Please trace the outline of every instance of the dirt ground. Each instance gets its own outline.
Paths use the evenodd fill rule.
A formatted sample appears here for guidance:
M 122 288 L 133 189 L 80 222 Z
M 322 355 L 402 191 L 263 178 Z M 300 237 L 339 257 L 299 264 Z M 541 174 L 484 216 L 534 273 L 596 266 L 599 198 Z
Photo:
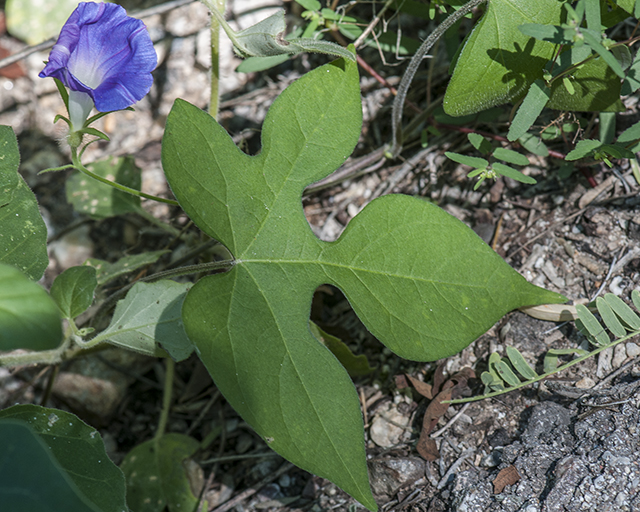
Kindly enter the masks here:
M 442 458 L 429 463 L 415 449 L 427 401 L 413 391 L 396 387 L 395 375 L 410 374 L 428 382 L 441 362 L 417 363 L 397 358 L 365 330 L 338 289 L 323 287 L 317 292 L 312 315 L 324 328 L 346 341 L 354 352 L 365 354 L 375 371 L 356 380 L 365 416 L 365 435 L 373 489 L 382 511 L 517 511 L 640 510 L 640 346 L 633 340 L 562 372 L 553 380 L 492 399 L 450 407 L 433 434 Z M 353 216 L 375 197 L 394 192 L 426 197 L 471 227 L 530 282 L 583 302 L 610 292 L 629 302 L 631 290 L 640 289 L 640 188 L 627 164 L 589 168 L 562 175 L 558 158 L 531 156 L 527 172 L 539 182 L 529 187 L 505 178 L 474 191 L 467 169 L 446 159 L 444 150 L 473 154 L 461 127 L 440 122 L 440 134 L 422 149 L 418 136 L 397 161 L 373 161 L 366 172 L 305 195 L 302 206 L 315 233 L 324 240 L 335 240 Z M 37 174 L 40 170 L 68 162 L 62 127 L 51 122 L 64 108 L 52 81 L 36 77 L 48 53 L 38 52 L 21 61 L 11 74 L 0 69 L 0 123 L 14 127 L 22 152 L 21 172 L 38 197 L 51 236 L 50 266 L 42 283 L 47 287 L 59 272 L 92 256 L 113 262 L 124 255 L 160 249 L 172 244 L 172 255 L 148 271 L 156 271 L 190 253 L 199 234 L 177 241 L 138 216 L 93 221 L 75 212 L 65 200 L 64 173 Z M 330 483 L 298 469 L 275 455 L 225 403 L 196 357 L 177 366 L 175 398 L 167 430 L 204 438 L 218 427 L 222 434 L 196 459 L 195 479 L 213 510 L 261 510 L 286 511 L 355 510 L 362 507 Z M 132 447 L 153 435 L 161 406 L 164 366 L 157 360 L 112 349 L 53 369 L 42 367 L 0 370 L 0 408 L 15 403 L 36 403 L 70 410 L 99 429 L 116 465 Z M 98 127 L 111 136 L 111 142 L 94 144 L 86 153 L 88 163 L 110 154 L 133 154 L 142 170 L 144 192 L 159 195 L 168 194 L 160 163 L 160 144 L 164 122 L 174 100 L 180 97 L 204 108 L 208 101 L 208 21 L 205 8 L 196 2 L 145 18 L 160 57 L 152 92 L 131 111 L 107 117 Z M 246 75 L 234 71 L 239 62 L 223 38 L 221 122 L 250 153 L 258 151 L 258 130 L 270 103 L 289 83 L 327 59 L 317 56 L 301 56 L 266 72 Z M 504 355 L 506 345 L 515 347 L 539 370 L 547 349 L 589 346 L 572 323 L 552 323 L 513 311 L 461 353 L 443 362 L 447 376 L 467 366 L 482 372 L 492 351 Z M 353 159 L 367 155 L 387 142 L 392 91 L 361 68 L 365 126 Z M 446 53 L 442 46 L 414 82 L 410 100 L 420 107 L 442 96 L 448 75 Z M 365 48 L 360 55 L 391 84 L 398 84 L 405 62 L 387 53 L 383 64 L 376 48 Z M 268 15 L 279 2 L 228 2 L 234 19 L 242 28 Z M 509 112 L 508 105 L 487 122 L 472 121 L 462 127 L 484 131 L 498 144 Z M 144 204 L 149 213 L 184 228 L 187 218 L 167 205 Z M 637 97 L 625 98 L 626 112 L 618 116 L 621 129 L 638 120 Z M 431 27 L 401 17 L 405 35 L 423 38 Z M 0 30 L 0 47 L 15 53 L 25 45 Z M 549 143 L 565 154 L 568 146 L 561 137 Z M 363 3 L 358 13 L 371 19 L 373 6 Z M 559 114 L 550 112 L 549 125 Z M 197 256 L 181 263 L 198 263 Z M 148 6 L 130 2 L 132 8 Z

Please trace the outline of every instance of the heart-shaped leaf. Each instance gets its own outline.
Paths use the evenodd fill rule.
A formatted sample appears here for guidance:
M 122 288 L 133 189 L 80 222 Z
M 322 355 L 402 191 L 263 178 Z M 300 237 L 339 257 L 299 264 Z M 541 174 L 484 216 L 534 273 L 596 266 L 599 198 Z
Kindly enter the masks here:
M 32 279 L 37 280 L 41 278 L 49 262 L 46 247 L 47 230 L 39 210 L 35 196 L 18 172 L 20 158 L 17 140 L 11 128 L 7 126 L 0 126 L 0 262 L 15 266 Z
M 31 405 L 19 405 L 0 411 L 0 427 L 12 429 L 14 434 L 20 435 L 24 443 L 17 444 L 15 438 L 0 435 L 0 501 L 3 510 L 47 511 L 70 510 L 101 512 L 121 512 L 128 510 L 125 501 L 125 477 L 107 456 L 100 434 L 73 414 L 64 411 Z M 17 496 L 19 506 L 11 506 L 9 499 L 15 499 L 18 491 L 24 492 L 23 496 Z
M 466 40 L 445 95 L 443 104 L 446 113 L 456 116 L 466 115 L 511 101 L 523 95 L 534 80 L 542 78 L 543 69 L 548 60 L 552 57 L 555 46 L 550 43 L 537 40 L 521 32 L 518 27 L 524 24 L 559 25 L 561 20 L 562 3 L 554 0 L 492 0 L 488 4 L 486 12 Z
M 184 327 L 215 382 L 230 403 L 274 450 L 301 467 L 333 481 L 371 510 L 377 508 L 368 484 L 359 399 L 348 375 L 330 351 L 313 337 L 308 327 L 313 290 L 326 283 L 340 287 L 367 328 L 397 354 L 416 360 L 432 360 L 456 353 L 482 334 L 507 311 L 528 304 L 565 301 L 562 297 L 529 284 L 462 223 L 426 200 L 393 194 L 375 200 L 353 219 L 337 242 L 322 242 L 315 237 L 302 212 L 301 197 L 305 186 L 328 175 L 346 159 L 359 139 L 362 111 L 356 64 L 342 59 L 312 71 L 293 84 L 273 103 L 263 125 L 261 154 L 251 157 L 241 152 L 224 129 L 207 114 L 184 101 L 177 100 L 168 119 L 163 144 L 163 165 L 174 194 L 189 216 L 204 232 L 224 243 L 236 259 L 230 272 L 201 279 L 188 294 L 183 307 Z
M 108 341 L 112 344 L 150 356 L 164 356 L 166 350 L 177 362 L 186 359 L 193 351 L 193 346 L 185 333 L 182 323 L 181 310 L 187 290 L 191 287 L 190 283 L 179 283 L 169 280 L 163 280 L 153 283 L 136 283 L 123 300 L 119 301 L 109 326 L 92 340 L 91 342 Z
M 61 274 L 57 276 L 52 285 L 50 292 L 51 296 L 56 302 L 64 318 L 71 319 L 76 317 L 82 313 L 90 306 L 93 301 L 93 295 L 97 285 L 96 272 L 95 268 L 86 266 L 76 266 L 66 270 Z

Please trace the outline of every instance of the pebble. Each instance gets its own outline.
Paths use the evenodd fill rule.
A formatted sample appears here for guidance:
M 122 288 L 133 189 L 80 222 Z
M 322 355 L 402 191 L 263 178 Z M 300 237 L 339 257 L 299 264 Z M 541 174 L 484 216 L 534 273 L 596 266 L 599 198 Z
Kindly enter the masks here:
M 627 342 L 625 348 L 626 348 L 626 352 L 629 357 L 637 357 L 640 353 L 640 347 L 638 344 L 631 342 Z
M 384 448 L 390 447 L 398 444 L 405 430 L 395 424 L 405 426 L 409 423 L 409 418 L 400 413 L 397 409 L 395 404 L 389 404 L 381 409 L 376 413 L 370 428 L 370 436 L 373 442 L 377 445 Z
M 621 344 L 616 345 L 614 349 L 614 353 L 612 361 L 612 366 L 614 369 L 620 367 L 624 362 L 627 358 L 627 354 L 625 345 L 621 343 Z
M 582 379 L 578 381 L 575 385 L 576 388 L 581 389 L 588 389 L 592 388 L 595 384 L 594 380 L 588 377 L 583 377 Z

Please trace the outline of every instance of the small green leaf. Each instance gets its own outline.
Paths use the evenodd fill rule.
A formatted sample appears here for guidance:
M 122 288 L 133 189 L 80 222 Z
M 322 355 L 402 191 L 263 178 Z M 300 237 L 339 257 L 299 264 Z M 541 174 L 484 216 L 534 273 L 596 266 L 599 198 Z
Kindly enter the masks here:
M 140 197 L 126 193 L 93 179 L 87 175 L 77 172 L 66 181 L 66 190 L 67 200 L 74 206 L 75 210 L 97 219 L 101 219 L 132 212 L 140 211 Z M 120 158 L 111 158 L 90 164 L 87 168 L 92 172 L 102 177 L 140 191 L 141 179 L 141 174 L 132 157 L 122 157 Z
M 192 456 L 200 446 L 199 442 L 188 436 L 175 433 L 163 435 L 160 439 L 154 439 L 141 443 L 129 452 L 120 466 L 126 478 L 127 494 L 127 504 L 134 512 L 155 512 L 163 510 L 167 507 L 170 512 L 193 511 L 198 502 L 198 497 L 193 494 L 184 464 L 185 460 Z
M 96 273 L 95 269 L 91 267 L 76 266 L 68 269 L 56 277 L 51 287 L 50 294 L 57 304 L 64 318 L 73 319 L 88 309 L 93 301 L 93 294 L 97 286 Z
M 622 85 L 621 92 L 624 95 L 629 95 L 637 91 L 640 87 L 640 52 L 636 52 L 635 56 L 630 66 L 627 71 L 627 73 Z M 640 1 L 636 5 L 640 5 Z
M 599 137 L 600 141 L 604 144 L 610 144 L 615 137 L 616 127 L 616 114 L 612 112 L 599 112 Z
M 512 365 L 525 380 L 529 380 L 538 377 L 537 373 L 533 369 L 526 361 L 522 355 L 518 350 L 511 346 L 507 346 L 506 349 L 507 355 Z
M 520 379 L 514 374 L 506 360 L 506 358 L 494 364 L 494 368 L 503 380 L 510 386 L 517 386 L 521 384 Z
M 56 304 L 41 286 L 30 280 L 22 273 L 14 267 L 8 265 L 0 264 L 0 351 L 7 351 L 16 349 L 45 350 L 56 348 L 62 340 L 62 330 L 60 314 Z
M 623 144 L 632 142 L 640 139 L 640 120 L 628 128 L 621 133 L 618 137 L 617 142 Z
M 484 395 L 492 391 L 503 391 L 505 388 L 503 381 L 500 379 L 495 377 L 493 373 L 487 372 L 482 372 L 481 376 L 481 380 L 485 386 Z
M 587 157 L 589 155 L 595 150 L 601 147 L 603 143 L 598 140 L 590 139 L 585 139 L 580 141 L 579 141 L 575 148 L 566 155 L 565 160 L 572 161 Z
M 473 157 L 467 156 L 452 152 L 445 152 L 445 156 L 454 161 L 458 163 L 472 167 L 479 168 L 484 168 L 488 166 L 489 162 L 483 158 Z
M 123 257 L 114 263 L 110 263 L 103 260 L 92 258 L 86 260 L 83 265 L 94 267 L 96 270 L 97 284 L 101 286 L 110 281 L 116 278 L 139 269 L 142 267 L 153 264 L 162 256 L 170 252 L 169 250 L 157 250 Z
M 531 85 L 528 92 L 518 110 L 508 131 L 507 137 L 510 141 L 514 141 L 520 138 L 526 133 L 536 120 L 549 100 L 550 95 L 550 91 L 543 79 L 536 79 Z
M 320 11 L 322 7 L 320 2 L 317 0 L 294 0 L 303 7 L 308 10 L 315 11 Z
M 312 335 L 333 353 L 352 378 L 367 375 L 376 369 L 370 366 L 365 355 L 354 355 L 345 342 L 338 338 L 327 333 L 316 324 L 312 322 L 309 324 Z
M 596 300 L 596 305 L 599 313 L 608 329 L 613 333 L 616 338 L 620 338 L 625 336 L 627 332 L 623 325 L 622 325 L 609 304 L 604 298 L 598 297 Z
M 612 293 L 608 293 L 603 297 L 618 317 L 632 330 L 640 330 L 640 317 L 624 302 L 618 297 Z
M 600 0 L 584 0 L 585 4 L 585 17 L 587 24 L 588 28 L 594 31 L 601 32 Z
M 640 310 L 640 292 L 637 291 L 639 290 L 633 290 L 631 294 L 632 300 L 634 305 L 637 310 Z
M 107 455 L 100 434 L 73 414 L 64 411 L 31 405 L 18 405 L 0 411 L 0 498 L 4 511 L 37 511 L 122 512 L 128 510 L 125 501 L 125 480 L 123 474 L 111 461 Z M 9 500 L 15 500 L 19 503 L 12 507 Z M 6 432 L 7 427 L 14 431 Z
M 593 314 L 583 305 L 577 303 L 576 308 L 578 315 L 578 321 L 576 321 L 576 325 L 590 341 L 592 343 L 599 346 L 604 346 L 609 344 L 610 340 L 604 329 Z
M 519 171 L 503 164 L 496 162 L 492 164 L 492 168 L 498 173 L 520 182 L 528 184 L 535 184 L 536 180 L 533 178 L 525 175 Z
M 498 147 L 493 153 L 493 157 L 497 159 L 505 161 L 512 164 L 521 166 L 528 165 L 529 161 L 526 156 L 522 154 L 512 150 L 506 148 Z
M 584 37 L 584 41 L 597 53 L 598 53 L 606 63 L 619 78 L 624 79 L 625 75 L 623 70 L 620 64 L 613 54 L 606 49 L 600 42 L 601 34 L 590 29 L 582 29 L 582 33 Z
M 0 262 L 17 267 L 30 278 L 36 280 L 41 278 L 49 262 L 46 247 L 47 230 L 39 210 L 35 196 L 18 172 L 19 161 L 20 157 L 17 141 L 12 129 L 7 126 L 0 126 Z
M 562 79 L 564 87 L 570 95 L 574 95 L 575 93 L 575 88 L 569 77 L 565 76 Z
M 570 348 L 568 349 L 550 349 L 545 356 L 544 361 L 544 370 L 543 370 L 545 374 L 553 372 L 557 369 L 558 361 L 558 356 L 575 354 L 580 357 L 586 355 L 588 351 L 577 348 Z
M 483 136 L 477 133 L 468 133 L 467 136 L 470 142 L 479 152 L 483 154 L 487 154 L 491 152 L 492 148 L 491 143 Z
M 192 285 L 188 283 L 179 283 L 169 280 L 162 280 L 154 283 L 136 283 L 129 291 L 124 299 L 118 302 L 111 322 L 107 329 L 94 338 L 93 342 L 103 341 L 150 356 L 163 356 L 165 349 L 177 362 L 186 359 L 193 350 L 193 346 L 186 335 L 182 323 L 181 310 L 186 293 Z
M 530 133 L 526 133 L 518 139 L 521 145 L 528 151 L 536 155 L 546 157 L 549 153 L 548 149 L 544 143 L 542 142 L 541 138 Z

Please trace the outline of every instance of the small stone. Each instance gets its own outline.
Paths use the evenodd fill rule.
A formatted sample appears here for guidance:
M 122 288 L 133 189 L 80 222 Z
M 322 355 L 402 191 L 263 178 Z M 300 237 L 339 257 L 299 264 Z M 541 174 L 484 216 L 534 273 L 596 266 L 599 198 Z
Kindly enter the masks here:
M 624 362 L 627 358 L 627 354 L 625 345 L 619 343 L 614 349 L 614 353 L 612 361 L 612 367 L 615 369 L 620 367 Z
M 640 353 L 640 346 L 637 344 L 632 342 L 628 342 L 625 346 L 628 357 L 637 357 Z
M 387 406 L 380 409 L 376 414 L 370 429 L 370 436 L 374 443 L 383 448 L 387 448 L 398 444 L 404 431 L 399 425 L 406 426 L 410 419 L 401 414 L 397 409 L 395 404 L 388 404 Z
M 599 354 L 596 375 L 599 380 L 607 376 L 612 370 L 612 365 L 611 365 L 613 354 L 613 350 L 610 348 L 608 348 Z
M 581 389 L 588 389 L 592 388 L 595 384 L 595 383 L 591 378 L 587 377 L 583 377 L 582 379 L 578 381 L 575 385 L 576 388 Z

